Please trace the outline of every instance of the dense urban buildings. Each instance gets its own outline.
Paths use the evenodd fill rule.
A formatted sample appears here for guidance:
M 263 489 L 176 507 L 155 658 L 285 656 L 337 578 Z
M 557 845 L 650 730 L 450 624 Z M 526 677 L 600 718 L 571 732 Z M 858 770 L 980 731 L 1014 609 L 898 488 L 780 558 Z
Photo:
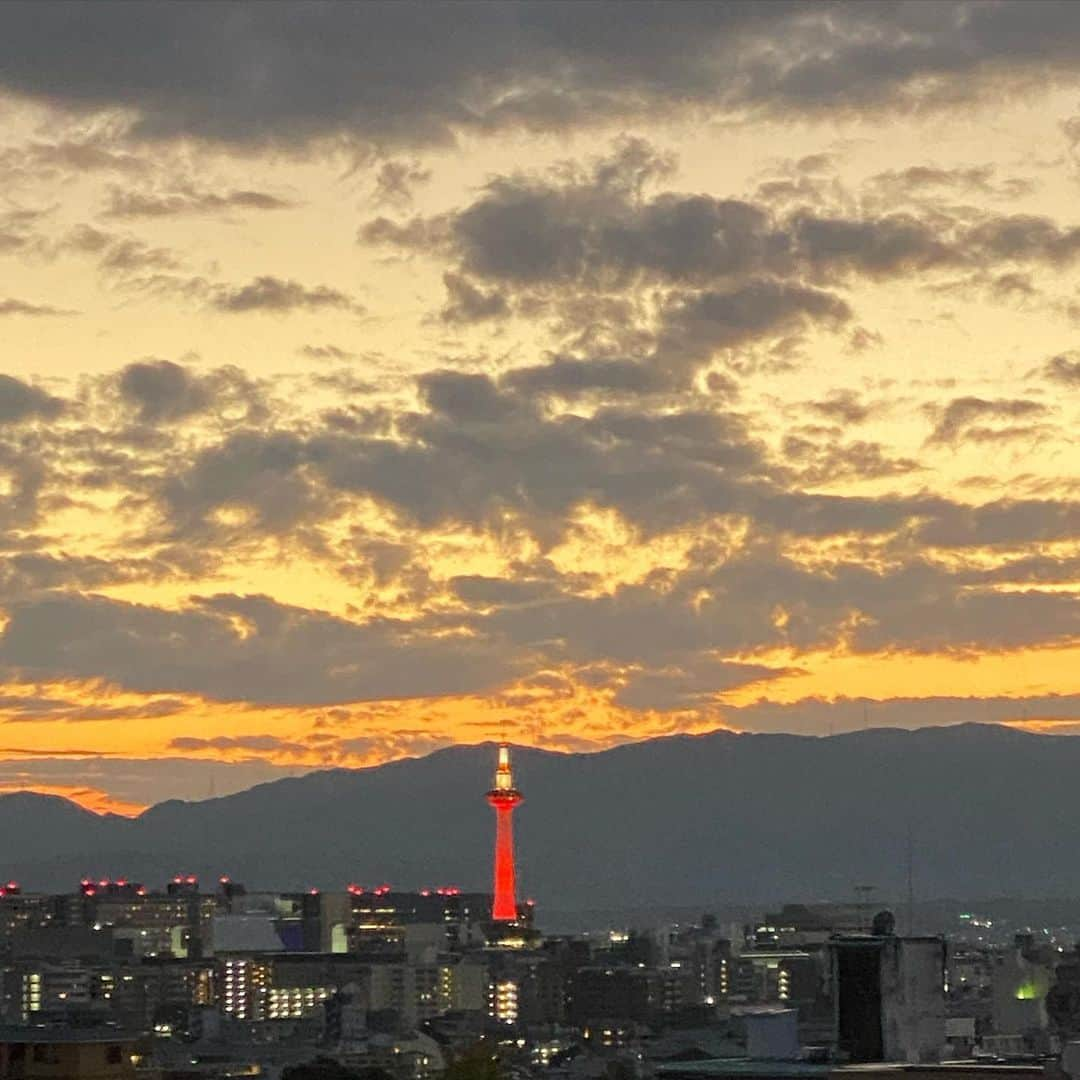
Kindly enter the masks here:
M 128 879 L 85 878 L 67 894 L 26 893 L 14 880 L 0 890 L 0 1077 L 111 1080 L 134 1078 L 361 1076 L 369 1080 L 431 1080 L 442 1075 L 570 1080 L 737 1080 L 803 1080 L 851 1071 L 861 1080 L 891 1080 L 901 1068 L 925 1080 L 1020 1080 L 1071 1067 L 1080 1057 L 1080 955 L 1070 928 L 1017 931 L 988 915 L 960 912 L 947 933 L 898 933 L 894 916 L 863 896 L 851 903 L 788 904 L 751 921 L 704 916 L 692 923 L 574 934 L 543 934 L 533 903 L 517 903 L 509 813 L 520 801 L 506 747 L 500 747 L 490 800 L 496 809 L 493 893 L 468 892 L 451 885 L 403 890 L 384 883 L 290 892 L 249 888 L 225 874 L 208 886 L 189 873 L 177 874 L 161 888 Z

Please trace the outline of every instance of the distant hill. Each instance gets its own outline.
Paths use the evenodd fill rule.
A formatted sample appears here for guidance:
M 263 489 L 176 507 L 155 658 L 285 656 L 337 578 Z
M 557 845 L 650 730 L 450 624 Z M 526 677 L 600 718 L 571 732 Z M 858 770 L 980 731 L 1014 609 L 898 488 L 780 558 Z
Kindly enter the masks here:
M 964 725 L 911 731 L 880 729 L 826 738 L 726 733 L 656 739 L 593 754 L 561 754 L 520 748 L 514 764 L 526 803 L 515 813 L 522 889 L 550 909 L 850 898 L 854 884 L 874 884 L 883 896 L 905 893 L 908 825 L 914 835 L 916 892 L 922 897 L 1080 896 L 1080 738 L 1031 735 L 995 725 Z M 0 797 L 0 876 L 17 877 L 33 889 L 67 889 L 81 874 L 124 875 L 156 885 L 181 869 L 210 879 L 226 872 L 254 887 L 340 888 L 347 882 L 487 887 L 492 829 L 491 812 L 483 800 L 495 756 L 490 746 L 454 748 L 365 770 L 333 770 L 272 782 L 222 799 L 158 804 L 134 820 L 91 814 L 61 799 L 22 793 Z

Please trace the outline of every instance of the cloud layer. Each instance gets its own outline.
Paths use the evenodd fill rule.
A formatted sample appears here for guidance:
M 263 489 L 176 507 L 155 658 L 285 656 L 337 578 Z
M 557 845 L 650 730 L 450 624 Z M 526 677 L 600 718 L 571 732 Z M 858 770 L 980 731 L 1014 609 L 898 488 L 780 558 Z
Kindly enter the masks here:
M 8 4 L 0 47 L 0 252 L 5 371 L 0 375 L 0 711 L 6 791 L 19 779 L 99 806 L 145 802 L 157 760 L 218 764 L 235 778 L 373 761 L 503 735 L 583 751 L 643 736 L 721 726 L 815 731 L 978 718 L 1072 730 L 1080 687 L 1080 362 L 1072 346 L 1077 322 L 1080 13 L 1069 3 L 819 4 L 136 4 Z

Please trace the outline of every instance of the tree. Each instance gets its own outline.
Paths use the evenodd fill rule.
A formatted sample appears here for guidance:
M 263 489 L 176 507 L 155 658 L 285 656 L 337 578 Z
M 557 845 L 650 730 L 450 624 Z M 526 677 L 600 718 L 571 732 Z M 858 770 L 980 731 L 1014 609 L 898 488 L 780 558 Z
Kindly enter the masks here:
M 386 1073 L 376 1068 L 367 1068 L 360 1070 L 349 1069 L 332 1058 L 321 1056 L 308 1063 L 284 1068 L 281 1080 L 391 1080 Z
M 444 1073 L 444 1080 L 502 1080 L 500 1063 L 492 1045 L 481 1040 L 470 1047 L 450 1062 Z

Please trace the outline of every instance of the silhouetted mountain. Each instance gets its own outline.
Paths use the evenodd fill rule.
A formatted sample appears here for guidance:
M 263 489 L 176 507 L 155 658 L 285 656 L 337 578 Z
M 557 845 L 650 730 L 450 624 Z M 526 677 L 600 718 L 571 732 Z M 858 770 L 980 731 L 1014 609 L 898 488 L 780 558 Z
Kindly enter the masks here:
M 921 896 L 1080 896 L 1080 739 L 1032 735 L 997 726 L 966 725 L 910 731 L 880 729 L 827 738 L 719 733 L 658 739 L 593 754 L 567 755 L 521 748 L 515 752 L 515 772 L 527 800 L 515 816 L 522 888 L 550 909 L 851 897 L 853 884 L 874 884 L 883 896 L 904 894 L 908 827 L 914 837 L 916 890 Z M 123 875 L 156 884 L 180 869 L 213 878 L 224 871 L 254 887 L 339 888 L 349 881 L 410 886 L 449 883 L 484 889 L 488 879 L 493 820 L 483 798 L 495 758 L 491 745 L 455 748 L 366 770 L 332 770 L 266 784 L 228 797 L 193 803 L 165 802 L 133 820 L 96 816 L 55 798 L 22 794 L 0 798 L 0 827 L 6 857 L 0 871 L 36 888 L 68 889 L 81 873 Z

